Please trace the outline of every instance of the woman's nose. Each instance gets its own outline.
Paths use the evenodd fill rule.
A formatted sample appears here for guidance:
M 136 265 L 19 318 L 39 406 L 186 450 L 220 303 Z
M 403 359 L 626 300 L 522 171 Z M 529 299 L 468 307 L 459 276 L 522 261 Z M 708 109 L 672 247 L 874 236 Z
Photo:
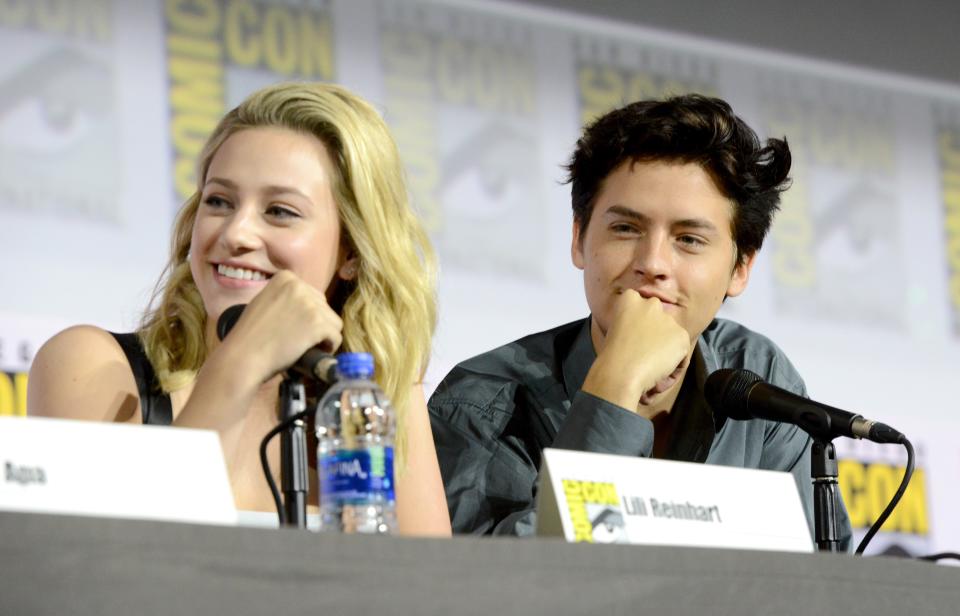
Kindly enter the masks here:
M 220 236 L 221 243 L 232 253 L 245 252 L 258 248 L 260 243 L 260 221 L 255 208 L 240 206 L 232 212 L 230 216 L 226 218 Z

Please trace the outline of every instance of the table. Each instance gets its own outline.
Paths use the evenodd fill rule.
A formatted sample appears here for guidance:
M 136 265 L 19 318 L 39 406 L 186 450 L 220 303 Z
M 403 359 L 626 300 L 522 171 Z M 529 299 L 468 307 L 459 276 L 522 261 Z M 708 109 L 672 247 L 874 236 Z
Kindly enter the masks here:
M 960 612 L 960 568 L 892 558 L 668 547 L 566 544 L 558 540 L 460 537 L 441 539 L 317 535 L 309 531 L 222 527 L 148 521 L 0 512 L 0 614 L 14 616 L 41 614 L 151 615 L 156 614 L 250 615 L 325 614 L 457 614 L 493 616 L 512 614 L 774 614 L 781 616 L 796 614 L 951 614 Z

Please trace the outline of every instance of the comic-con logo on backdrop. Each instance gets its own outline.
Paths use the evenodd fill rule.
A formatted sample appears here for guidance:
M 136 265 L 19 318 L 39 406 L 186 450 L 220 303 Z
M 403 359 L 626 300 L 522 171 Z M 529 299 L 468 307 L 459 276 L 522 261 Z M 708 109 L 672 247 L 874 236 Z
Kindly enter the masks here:
M 109 0 L 64 0 L 57 2 L 0 2 L 0 187 L 0 207 L 34 215 L 53 214 L 103 222 L 117 222 L 121 214 L 117 198 L 117 128 L 114 123 L 113 6 Z
M 825 320 L 848 321 L 884 328 L 902 329 L 905 317 L 906 285 L 890 283 L 905 280 L 903 246 L 897 229 L 901 206 L 896 190 L 898 170 L 895 161 L 894 121 L 888 93 L 780 71 L 760 74 L 758 84 L 763 132 L 770 136 L 786 136 L 793 154 L 792 186 L 782 197 L 781 210 L 774 222 L 771 236 L 776 308 L 781 314 L 812 315 Z
M 547 235 L 542 232 L 545 205 L 540 186 L 538 118 L 541 112 L 538 99 L 533 38 L 529 25 L 463 9 L 412 2 L 378 2 L 385 116 L 393 131 L 406 166 L 413 200 L 445 265 L 527 278 L 541 278 L 544 274 Z
M 226 110 L 257 88 L 282 80 L 307 80 L 330 81 L 334 76 L 333 29 L 328 1 L 322 0 L 304 0 L 300 2 L 261 0 L 165 0 L 165 17 L 171 136 L 175 194 L 178 201 L 183 202 L 196 191 L 195 161 L 205 142 Z
M 952 315 L 952 328 L 955 336 L 960 337 L 960 107 L 955 107 L 949 111 L 943 109 L 939 115 L 943 116 L 937 134 L 940 169 L 940 177 L 944 214 L 946 270 L 950 311 Z
M 0 372 L 0 416 L 26 416 L 27 380 L 28 376 L 27 372 Z
M 887 506 L 899 487 L 905 471 L 903 450 L 891 446 L 859 441 L 837 441 L 837 448 L 840 489 L 854 533 L 854 544 L 858 543 Z M 928 483 L 923 461 L 923 443 L 917 442 L 916 447 L 918 459 L 913 476 L 904 495 L 868 548 L 870 554 L 917 555 L 931 553 L 932 533 L 929 520 Z
M 575 49 L 577 80 L 577 98 L 579 105 L 579 125 L 586 125 L 600 115 L 626 103 L 647 99 L 656 99 L 693 92 L 713 96 L 717 93 L 717 66 L 714 61 L 695 54 L 669 49 L 584 35 L 575 39 Z
M 4 334 L 0 336 L 0 416 L 26 416 L 26 407 L 28 370 L 33 357 L 35 342 L 31 340 Z

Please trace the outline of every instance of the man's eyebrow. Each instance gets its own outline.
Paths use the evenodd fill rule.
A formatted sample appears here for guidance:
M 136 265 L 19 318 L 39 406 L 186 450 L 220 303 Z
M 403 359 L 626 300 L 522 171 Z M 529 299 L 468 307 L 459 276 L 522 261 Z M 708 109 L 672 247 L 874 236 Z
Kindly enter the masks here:
M 622 205 L 614 205 L 609 207 L 604 214 L 607 216 L 620 216 L 633 219 L 642 222 L 648 222 L 651 220 L 647 216 L 637 211 Z
M 717 227 L 709 220 L 701 218 L 689 218 L 672 221 L 671 226 L 687 229 L 693 229 L 714 232 L 718 231 Z M 646 223 L 650 222 L 650 218 L 642 213 L 622 205 L 614 205 L 606 210 L 605 215 L 609 216 L 630 218 L 639 222 Z
M 694 229 L 706 231 L 716 232 L 717 228 L 713 223 L 708 220 L 699 218 L 694 218 L 690 219 L 684 219 L 673 222 L 673 226 L 688 229 Z

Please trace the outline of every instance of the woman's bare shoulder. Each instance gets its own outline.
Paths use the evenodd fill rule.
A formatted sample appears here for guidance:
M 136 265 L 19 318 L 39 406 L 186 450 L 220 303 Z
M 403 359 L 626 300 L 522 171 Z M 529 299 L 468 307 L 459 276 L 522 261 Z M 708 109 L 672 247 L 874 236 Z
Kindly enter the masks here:
M 96 326 L 80 325 L 61 331 L 45 343 L 36 354 L 29 374 L 27 402 L 29 415 L 107 421 L 128 421 L 139 416 L 139 399 L 137 385 L 125 354 L 112 334 Z

